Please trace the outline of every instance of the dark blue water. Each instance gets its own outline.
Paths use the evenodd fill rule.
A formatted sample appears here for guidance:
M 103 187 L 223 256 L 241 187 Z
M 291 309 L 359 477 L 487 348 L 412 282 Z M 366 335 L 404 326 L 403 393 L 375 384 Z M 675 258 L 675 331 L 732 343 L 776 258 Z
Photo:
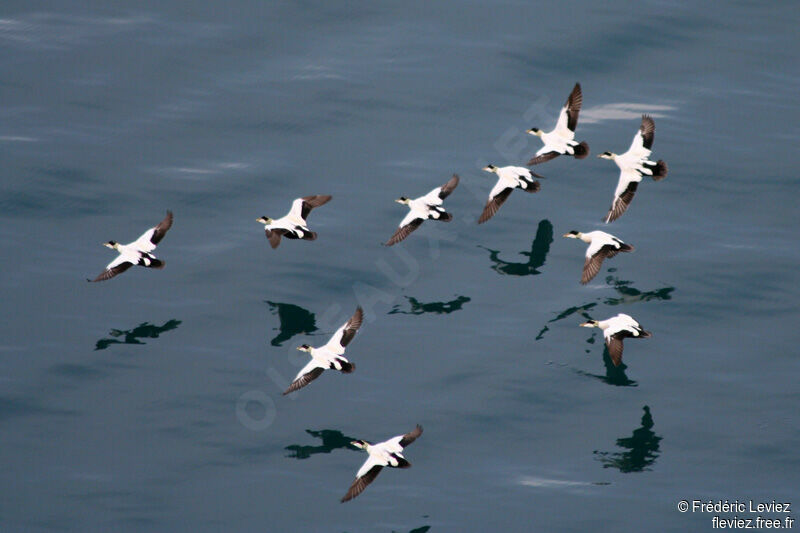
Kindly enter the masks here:
M 798 350 L 797 164 L 798 11 L 785 4 L 660 2 L 538 5 L 527 2 L 441 4 L 219 3 L 10 3 L 0 5 L 0 235 L 3 245 L 0 339 L 0 524 L 2 531 L 682 531 L 711 529 L 712 513 L 678 513 L 680 499 L 799 501 Z M 669 162 L 668 179 L 643 182 L 629 211 L 607 229 L 637 248 L 609 261 L 589 286 L 578 284 L 584 246 L 560 236 L 570 230 L 600 230 L 618 175 L 610 161 L 560 158 L 541 166 L 542 191 L 534 196 L 515 193 L 487 225 L 475 225 L 493 181 L 484 164 L 523 164 L 541 144 L 523 130 L 550 126 L 576 80 L 585 95 L 577 134 L 597 152 L 626 150 L 644 112 L 656 118 L 654 157 Z M 349 376 L 327 373 L 295 396 L 280 395 L 306 358 L 295 346 L 322 343 L 361 304 L 367 321 L 347 350 L 358 369 Z M 411 470 L 386 470 L 355 502 L 338 503 L 366 456 L 346 445 L 353 438 L 379 440 L 411 430 L 418 422 L 426 431 L 407 451 Z M 157 251 L 165 270 L 134 269 L 103 284 L 87 284 L 114 256 L 99 244 L 110 239 L 128 242 L 161 219 L 170 208 L 176 221 Z M 450 225 L 427 223 L 399 247 L 381 247 L 406 211 L 393 198 L 422 195 L 455 172 L 463 179 L 446 204 L 456 218 Z M 293 197 L 331 193 L 334 199 L 309 217 L 320 239 L 269 249 L 256 217 L 284 215 Z M 604 319 L 621 311 L 637 318 L 655 336 L 627 342 L 623 368 L 610 365 L 599 331 L 577 327 L 588 317 Z

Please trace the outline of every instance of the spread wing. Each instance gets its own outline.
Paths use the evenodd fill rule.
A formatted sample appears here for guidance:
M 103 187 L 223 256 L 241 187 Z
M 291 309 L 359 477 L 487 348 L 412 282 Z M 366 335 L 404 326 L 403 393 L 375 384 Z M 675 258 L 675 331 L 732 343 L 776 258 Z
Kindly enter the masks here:
M 385 244 L 386 246 L 390 246 L 395 244 L 403 240 L 410 234 L 418 228 L 425 220 L 421 218 L 415 218 L 406 224 L 399 227 L 389 240 Z
M 540 164 L 551 160 L 559 156 L 559 152 L 554 151 L 550 151 L 540 155 L 538 155 L 529 160 L 527 164 L 529 166 Z
M 106 267 L 107 268 L 94 279 L 88 281 L 95 282 L 104 281 L 110 279 L 132 267 L 133 263 L 128 260 L 124 256 L 120 255 Z
M 404 448 L 414 442 L 423 432 L 423 429 L 418 423 L 413 431 L 410 432 L 403 435 L 399 442 L 399 445 Z
M 495 195 L 490 197 L 486 204 L 482 213 L 478 220 L 478 224 L 484 223 L 494 216 L 502 205 L 507 199 L 513 190 L 510 186 L 503 189 Z
M 135 241 L 129 245 L 137 249 L 145 252 L 149 252 L 153 251 L 158 243 L 162 240 L 166 233 L 171 228 L 173 221 L 173 213 L 168 210 L 164 219 L 156 226 L 147 230 Z
M 621 216 L 627 209 L 633 199 L 638 186 L 638 181 L 628 181 L 624 188 L 621 192 L 617 192 L 605 220 L 606 224 L 612 222 Z M 620 180 L 622 186 L 624 178 L 622 174 Z
M 342 326 L 336 331 L 326 345 L 326 347 L 330 348 L 338 353 L 349 344 L 361 326 L 363 321 L 363 309 L 359 306 L 352 317 Z
M 277 228 L 271 229 L 267 228 L 265 231 L 266 237 L 270 243 L 270 247 L 274 249 L 278 247 L 281 241 L 281 236 L 290 232 L 285 229 L 281 228 Z
M 356 478 L 350 487 L 346 495 L 340 500 L 342 503 L 350 500 L 354 498 L 364 491 L 367 486 L 374 481 L 383 468 L 383 466 L 379 464 L 375 464 L 363 475 Z M 367 463 L 372 462 L 371 456 L 367 461 Z
M 449 196 L 459 183 L 460 178 L 457 174 L 453 174 L 453 176 L 440 188 L 439 197 L 442 200 Z
M 586 284 L 594 278 L 600 270 L 604 259 L 608 257 L 613 257 L 618 251 L 613 245 L 605 245 L 592 255 L 586 258 L 583 269 L 581 281 L 582 284 Z
M 555 130 L 563 137 L 572 138 L 577 124 L 579 112 L 582 104 L 582 93 L 580 84 L 576 83 L 565 104 L 560 113 Z
M 628 153 L 632 153 L 640 157 L 645 157 L 649 155 L 654 139 L 655 124 L 652 118 L 647 115 L 643 115 L 640 127 L 634 137 Z
M 606 338 L 606 343 L 611 360 L 615 367 L 617 367 L 622 363 L 623 345 L 623 339 L 627 336 L 624 332 L 620 332 Z
M 324 368 L 320 367 L 318 362 L 316 360 L 312 359 L 298 374 L 294 381 L 290 385 L 283 393 L 283 396 L 304 387 L 317 378 L 323 373 Z
M 328 195 L 313 195 L 295 199 L 292 204 L 289 214 L 289 216 L 298 217 L 305 221 L 312 209 L 323 205 L 331 200 L 332 196 Z

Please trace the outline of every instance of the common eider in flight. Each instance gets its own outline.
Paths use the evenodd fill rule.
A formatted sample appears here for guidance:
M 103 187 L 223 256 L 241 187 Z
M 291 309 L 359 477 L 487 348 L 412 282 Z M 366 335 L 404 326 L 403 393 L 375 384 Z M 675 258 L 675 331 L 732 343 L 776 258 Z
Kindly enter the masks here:
M 103 245 L 119 252 L 119 256 L 106 266 L 105 270 L 92 280 L 86 281 L 97 282 L 110 279 L 135 265 L 151 268 L 163 268 L 165 263 L 155 257 L 152 253 L 170 228 L 173 222 L 173 213 L 168 210 L 164 219 L 156 226 L 147 230 L 136 240 L 125 245 L 114 241 L 108 241 Z
M 542 139 L 544 146 L 538 150 L 533 158 L 529 161 L 527 165 L 536 165 L 550 160 L 560 155 L 569 155 L 581 160 L 589 155 L 589 146 L 585 141 L 578 143 L 574 139 L 579 113 L 582 103 L 582 95 L 580 83 L 576 83 L 565 104 L 561 110 L 555 128 L 549 132 L 545 132 L 537 128 L 531 128 L 526 132 Z
M 582 233 L 577 231 L 571 231 L 562 237 L 578 239 L 589 244 L 585 255 L 586 257 L 582 273 L 581 283 L 586 284 L 594 278 L 599 271 L 604 259 L 613 257 L 620 252 L 630 252 L 634 250 L 634 247 L 625 243 L 616 237 L 603 231 L 594 231 L 586 233 Z
M 352 445 L 368 452 L 369 456 L 357 473 L 354 481 L 346 494 L 341 500 L 342 503 L 348 501 L 359 495 L 377 476 L 384 466 L 396 468 L 407 468 L 412 465 L 402 455 L 404 448 L 411 444 L 422 434 L 423 428 L 418 424 L 415 429 L 404 435 L 397 436 L 379 443 L 371 444 L 363 440 L 358 440 L 351 442 Z
M 274 220 L 265 216 L 258 218 L 258 222 L 264 224 L 266 236 L 272 248 L 277 248 L 280 243 L 282 236 L 291 239 L 315 240 L 318 234 L 307 227 L 306 219 L 313 208 L 320 207 L 332 199 L 331 195 L 314 195 L 295 199 L 288 214 L 281 218 Z
M 347 360 L 343 355 L 346 347 L 353 338 L 363 322 L 363 310 L 359 306 L 352 317 L 333 334 L 328 343 L 320 347 L 312 347 L 306 344 L 301 345 L 297 350 L 309 352 L 312 358 L 308 364 L 301 369 L 294 380 L 283 394 L 285 395 L 304 387 L 321 375 L 324 370 L 329 369 L 339 370 L 343 373 L 350 373 L 354 371 L 355 365 Z
M 479 224 L 483 223 L 493 217 L 515 188 L 519 188 L 530 193 L 534 193 L 540 191 L 540 183 L 532 178 L 542 178 L 544 177 L 523 167 L 507 166 L 503 167 L 499 167 L 489 164 L 483 170 L 497 174 L 498 181 L 490 192 L 488 200 L 482 213 L 478 221 Z
M 385 245 L 390 246 L 405 239 L 409 234 L 415 230 L 427 219 L 432 219 L 447 222 L 452 221 L 452 215 L 442 207 L 443 201 L 456 187 L 459 182 L 459 175 L 453 174 L 449 181 L 440 187 L 435 188 L 426 195 L 413 199 L 402 197 L 395 201 L 408 206 L 410 210 L 400 223 L 399 227 Z
M 644 330 L 640 324 L 629 315 L 621 313 L 604 321 L 590 320 L 581 324 L 582 327 L 596 327 L 602 329 L 606 345 L 612 362 L 615 366 L 619 366 L 622 360 L 623 346 L 623 339 L 627 337 L 640 338 L 648 338 L 653 335 L 649 332 Z
M 618 155 L 608 151 L 599 155 L 600 158 L 613 160 L 620 169 L 620 174 L 613 201 L 609 211 L 604 220 L 607 224 L 617 219 L 626 211 L 632 200 L 639 184 L 643 176 L 651 176 L 654 181 L 658 181 L 666 177 L 668 170 L 667 164 L 662 160 L 655 162 L 649 160 L 654 139 L 655 123 L 649 115 L 643 115 L 641 125 L 634 137 L 631 145 L 627 152 Z

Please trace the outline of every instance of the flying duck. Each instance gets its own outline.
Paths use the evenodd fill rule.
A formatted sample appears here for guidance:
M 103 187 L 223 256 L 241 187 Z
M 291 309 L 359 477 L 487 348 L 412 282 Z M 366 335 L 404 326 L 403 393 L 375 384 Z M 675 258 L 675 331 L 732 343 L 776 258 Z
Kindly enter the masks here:
M 583 269 L 581 283 L 586 284 L 594 278 L 599 271 L 604 259 L 613 257 L 620 252 L 633 252 L 634 246 L 625 243 L 616 237 L 603 231 L 594 231 L 586 233 L 582 233 L 577 231 L 571 231 L 562 237 L 578 239 L 589 244 L 586 253 L 586 258 Z
M 569 155 L 581 160 L 589 155 L 589 145 L 584 141 L 579 143 L 574 140 L 575 131 L 582 102 L 582 95 L 580 83 L 576 83 L 565 104 L 561 110 L 555 128 L 549 132 L 545 132 L 537 128 L 531 128 L 526 132 L 542 139 L 544 146 L 538 150 L 533 158 L 527 164 L 534 165 L 548 161 L 560 155 Z
M 353 338 L 363 322 L 363 311 L 359 305 L 352 317 L 333 334 L 328 343 L 320 347 L 312 347 L 306 344 L 301 345 L 297 350 L 309 352 L 312 358 L 306 366 L 302 368 L 293 381 L 283 394 L 285 395 L 304 387 L 321 375 L 324 370 L 329 369 L 339 370 L 343 373 L 350 373 L 354 371 L 355 365 L 347 360 L 343 355 L 346 347 Z
M 314 195 L 295 199 L 288 214 L 281 218 L 274 220 L 265 216 L 258 218 L 258 222 L 264 224 L 266 236 L 272 248 L 277 248 L 280 243 L 282 236 L 291 239 L 315 240 L 318 234 L 307 227 L 306 219 L 313 208 L 326 204 L 332 197 L 328 195 Z
M 115 241 L 108 241 L 103 245 L 119 252 L 119 256 L 106 266 L 105 270 L 92 280 L 86 281 L 95 282 L 104 281 L 110 279 L 135 265 L 151 268 L 164 268 L 165 262 L 156 258 L 151 252 L 156 249 L 157 245 L 163 238 L 172 225 L 173 221 L 173 213 L 168 210 L 164 219 L 156 226 L 147 230 L 136 240 L 127 244 L 121 244 Z
M 647 115 L 643 115 L 640 127 L 634 137 L 631 145 L 627 152 L 618 155 L 607 151 L 599 155 L 600 158 L 613 160 L 620 169 L 620 174 L 611 207 L 604 221 L 609 223 L 617 219 L 626 211 L 632 200 L 639 184 L 644 176 L 651 176 L 654 181 L 658 181 L 666 177 L 668 170 L 667 164 L 662 159 L 655 162 L 649 160 L 654 139 L 655 125 L 653 119 Z
M 400 223 L 399 227 L 385 245 L 390 246 L 405 239 L 409 234 L 415 230 L 427 219 L 432 219 L 447 222 L 452 221 L 452 215 L 444 210 L 441 206 L 445 198 L 455 189 L 459 182 L 459 177 L 456 173 L 443 185 L 432 190 L 426 195 L 413 199 L 402 197 L 395 201 L 408 206 L 410 210 Z
M 409 468 L 412 464 L 402 456 L 403 449 L 414 442 L 423 432 L 423 428 L 418 424 L 414 430 L 404 435 L 396 436 L 388 440 L 375 444 L 371 444 L 366 441 L 358 440 L 351 442 L 352 445 L 368 452 L 369 456 L 357 473 L 354 481 L 346 494 L 341 500 L 342 503 L 348 501 L 359 495 L 377 476 L 384 466 L 396 468 Z
M 579 325 L 583 327 L 596 327 L 602 329 L 606 345 L 612 362 L 615 366 L 619 366 L 622 360 L 623 346 L 623 339 L 627 337 L 640 338 L 648 338 L 653 335 L 649 332 L 644 330 L 640 324 L 629 315 L 621 313 L 604 321 L 590 320 Z
M 499 167 L 489 164 L 482 170 L 493 173 L 497 173 L 498 181 L 490 192 L 488 200 L 482 213 L 478 221 L 479 224 L 483 223 L 493 217 L 515 188 L 519 188 L 530 193 L 534 193 L 540 191 L 540 183 L 532 178 L 542 178 L 544 177 L 523 167 L 507 166 L 503 167 Z

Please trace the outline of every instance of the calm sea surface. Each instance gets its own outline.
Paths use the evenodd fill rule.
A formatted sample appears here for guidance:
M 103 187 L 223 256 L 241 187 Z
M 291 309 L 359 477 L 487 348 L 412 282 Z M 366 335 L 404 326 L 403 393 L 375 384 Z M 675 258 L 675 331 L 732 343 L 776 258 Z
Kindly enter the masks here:
M 788 4 L 663 2 L 461 3 L 202 2 L 5 2 L 0 7 L 0 295 L 0 530 L 5 531 L 292 531 L 348 532 L 619 531 L 707 531 L 714 513 L 679 513 L 679 500 L 791 501 L 800 509 L 800 391 L 797 163 L 800 11 Z M 475 225 L 494 179 L 481 166 L 524 163 L 542 144 L 523 130 L 550 126 L 576 80 L 585 93 L 577 137 L 589 141 L 593 155 L 582 161 L 562 157 L 536 169 L 546 176 L 539 195 L 514 194 L 490 223 Z M 645 111 L 657 121 L 653 158 L 669 162 L 667 180 L 643 182 L 627 214 L 607 228 L 602 224 L 619 172 L 595 153 L 626 150 Z M 361 304 L 366 322 L 347 350 L 358 371 L 348 376 L 327 373 L 298 395 L 280 396 L 307 357 L 296 346 L 322 343 Z M 339 503 L 366 455 L 347 446 L 351 439 L 381 440 L 410 430 L 418 422 L 426 431 L 406 453 L 414 468 L 385 471 L 356 501 Z M 100 244 L 110 239 L 128 242 L 163 218 L 166 208 L 175 211 L 175 223 L 157 251 L 165 270 L 134 269 L 103 284 L 86 284 L 115 256 Z M 456 219 L 450 224 L 427 223 L 399 247 L 381 247 L 406 212 L 393 198 L 423 195 L 455 172 L 463 181 L 446 203 Z M 317 242 L 287 241 L 271 251 L 255 218 L 284 215 L 293 197 L 332 193 L 333 200 L 310 216 Z M 585 246 L 560 236 L 572 230 L 607 229 L 637 248 L 610 260 L 589 286 L 578 284 Z M 604 319 L 621 311 L 637 318 L 655 336 L 626 342 L 625 367 L 610 366 L 599 331 L 577 327 L 588 318 Z

